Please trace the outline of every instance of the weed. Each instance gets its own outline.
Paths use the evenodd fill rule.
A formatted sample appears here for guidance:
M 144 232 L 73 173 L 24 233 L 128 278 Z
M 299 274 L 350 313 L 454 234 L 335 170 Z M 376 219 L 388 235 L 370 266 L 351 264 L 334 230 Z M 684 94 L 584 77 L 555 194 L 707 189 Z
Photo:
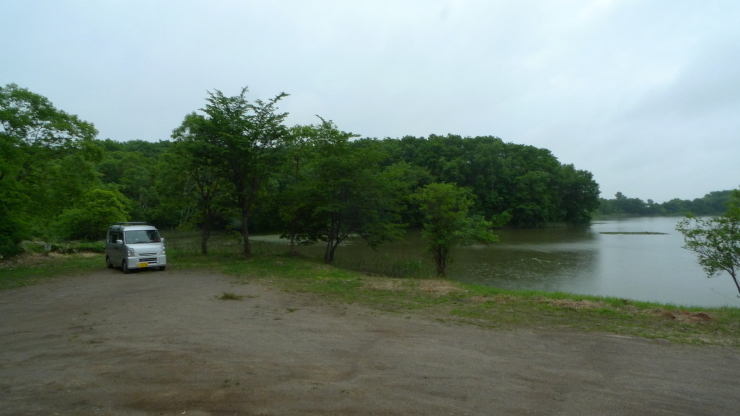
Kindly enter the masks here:
M 220 300 L 241 300 L 245 297 L 242 295 L 238 295 L 234 293 L 230 292 L 223 292 L 222 296 L 216 297 Z

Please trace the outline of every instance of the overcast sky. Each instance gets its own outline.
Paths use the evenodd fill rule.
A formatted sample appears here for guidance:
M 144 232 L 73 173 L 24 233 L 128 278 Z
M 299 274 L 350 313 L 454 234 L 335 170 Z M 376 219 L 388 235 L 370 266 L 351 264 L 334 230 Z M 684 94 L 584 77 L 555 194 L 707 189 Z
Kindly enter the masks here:
M 740 1 L 603 1 L 381 0 L 307 1 L 152 1 L 66 1 L 0 0 L 0 85 L 13 83 L 49 98 L 57 107 L 95 124 L 101 139 L 166 141 L 185 115 L 204 106 L 207 92 L 216 89 L 233 96 L 248 85 L 250 99 L 268 99 L 283 91 L 291 95 L 280 103 L 290 125 L 316 123 L 316 114 L 333 121 L 343 130 L 374 138 L 456 134 L 465 136 L 492 135 L 509 142 L 547 148 L 562 162 L 593 172 L 605 199 L 617 193 L 661 202 L 673 198 L 692 199 L 713 191 L 740 187 Z

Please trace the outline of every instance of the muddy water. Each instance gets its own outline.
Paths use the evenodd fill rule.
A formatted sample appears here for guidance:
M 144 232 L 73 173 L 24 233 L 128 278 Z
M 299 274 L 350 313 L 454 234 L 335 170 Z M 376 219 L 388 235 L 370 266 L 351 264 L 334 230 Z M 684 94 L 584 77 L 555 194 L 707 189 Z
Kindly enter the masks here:
M 740 306 L 737 290 L 727 273 L 708 279 L 696 263 L 694 254 L 682 248 L 683 242 L 682 235 L 674 230 L 679 217 L 652 217 L 594 222 L 590 227 L 522 230 L 498 230 L 500 242 L 489 246 L 475 246 L 455 249 L 454 258 L 447 276 L 456 280 L 505 288 L 556 291 L 609 296 L 690 306 Z M 383 245 L 375 252 L 357 239 L 337 250 L 337 265 L 365 270 L 391 262 L 412 264 L 421 262 L 424 270 L 431 270 L 431 265 L 418 232 L 410 232 L 403 242 Z M 667 233 L 662 235 L 610 235 L 602 232 L 646 232 Z M 308 247 L 303 249 L 305 254 L 320 256 L 322 247 Z

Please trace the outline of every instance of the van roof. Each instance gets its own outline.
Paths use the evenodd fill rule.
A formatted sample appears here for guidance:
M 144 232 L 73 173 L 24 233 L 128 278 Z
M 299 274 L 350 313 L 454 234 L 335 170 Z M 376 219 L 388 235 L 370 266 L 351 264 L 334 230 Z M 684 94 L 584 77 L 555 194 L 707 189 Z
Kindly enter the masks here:
M 119 222 L 109 227 L 110 230 L 134 230 L 138 229 L 141 230 L 157 230 L 154 226 L 146 224 L 145 222 Z

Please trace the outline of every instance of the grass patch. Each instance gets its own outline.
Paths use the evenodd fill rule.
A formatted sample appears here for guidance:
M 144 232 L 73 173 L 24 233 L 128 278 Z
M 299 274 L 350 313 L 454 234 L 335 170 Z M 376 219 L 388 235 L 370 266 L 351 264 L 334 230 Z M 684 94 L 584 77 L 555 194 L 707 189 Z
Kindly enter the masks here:
M 61 255 L 56 253 L 27 253 L 3 261 L 0 265 L 0 290 L 33 285 L 46 280 L 67 276 L 85 274 L 105 267 L 105 258 L 103 254 L 83 253 Z
M 707 344 L 740 347 L 740 308 L 698 308 L 634 301 L 626 299 L 540 291 L 507 290 L 486 286 L 466 284 L 444 279 L 398 278 L 370 275 L 329 266 L 315 259 L 263 253 L 247 259 L 231 253 L 219 252 L 205 256 L 188 251 L 168 249 L 168 261 L 171 270 L 200 269 L 233 276 L 235 283 L 261 282 L 288 292 L 311 293 L 333 302 L 356 303 L 380 310 L 407 315 L 412 312 L 442 322 L 474 325 L 489 328 L 510 329 L 523 328 L 604 332 L 632 336 L 670 340 L 674 342 L 703 345 Z M 30 285 L 49 278 L 86 273 L 104 267 L 104 255 L 75 254 L 62 256 L 38 255 L 42 261 L 0 268 L 0 289 Z M 217 299 L 236 300 L 244 298 L 233 293 L 224 293 Z
M 223 300 L 235 300 L 240 301 L 245 297 L 242 295 L 238 295 L 232 292 L 223 292 L 223 294 L 216 299 Z
M 250 260 L 240 260 L 219 264 L 223 271 L 234 276 L 238 282 L 262 281 L 289 292 L 308 292 L 339 302 L 356 303 L 385 311 L 406 314 L 411 311 L 441 321 L 504 329 L 527 328 L 566 329 L 570 330 L 604 332 L 632 336 L 662 339 L 683 343 L 703 345 L 707 344 L 740 347 L 740 308 L 699 308 L 634 301 L 626 299 L 553 292 L 507 290 L 486 286 L 466 284 L 444 279 L 395 278 L 372 276 L 331 267 L 314 260 L 279 256 L 268 256 Z

